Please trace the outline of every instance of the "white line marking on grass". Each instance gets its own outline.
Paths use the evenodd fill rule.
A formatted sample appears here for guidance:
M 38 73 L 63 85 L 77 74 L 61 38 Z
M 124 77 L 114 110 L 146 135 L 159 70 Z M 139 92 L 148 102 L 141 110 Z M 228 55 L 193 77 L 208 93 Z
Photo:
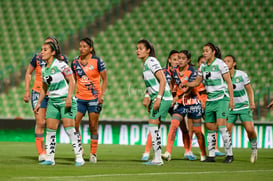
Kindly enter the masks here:
M 89 175 L 71 176 L 48 176 L 42 177 L 44 176 L 23 177 L 14 177 L 12 178 L 21 179 L 53 179 L 55 180 L 60 179 L 60 180 L 72 178 L 87 178 L 106 177 L 111 177 L 130 176 L 141 176 L 160 175 L 181 175 L 200 174 L 209 174 L 228 173 L 241 173 L 260 172 L 273 172 L 273 169 L 269 170 L 248 170 L 230 171 L 212 171 L 194 172 L 173 172 L 147 173 L 138 173 L 120 174 L 99 174 Z

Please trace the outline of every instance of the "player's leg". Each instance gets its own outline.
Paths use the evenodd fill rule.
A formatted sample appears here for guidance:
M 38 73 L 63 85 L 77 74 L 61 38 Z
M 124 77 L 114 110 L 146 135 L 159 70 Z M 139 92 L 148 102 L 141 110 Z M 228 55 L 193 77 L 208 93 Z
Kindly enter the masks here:
M 150 133 L 148 133 L 146 144 L 145 149 L 145 151 L 142 156 L 141 160 L 144 161 L 148 161 L 149 159 L 150 154 L 150 150 L 152 146 L 152 138 Z
M 204 135 L 202 132 L 201 127 L 201 119 L 192 119 L 193 125 L 193 131 L 195 134 L 196 135 L 199 146 L 201 153 L 200 161 L 204 161 L 206 157 L 206 149 Z
M 87 101 L 86 101 L 79 99 L 77 101 L 77 111 L 75 121 L 75 127 L 76 133 L 80 139 L 81 141 L 80 125 L 81 121 L 87 110 Z M 84 156 L 84 151 L 82 146 L 82 152 Z
M 97 155 L 98 139 L 98 126 L 99 114 L 94 112 L 90 112 L 92 113 L 89 113 L 89 126 L 91 138 L 90 143 L 90 162 L 95 163 L 97 162 Z
M 257 134 L 254 127 L 254 122 L 252 117 L 252 113 L 251 110 L 242 110 L 242 114 L 240 114 L 240 118 L 246 131 L 247 132 L 251 147 L 252 152 L 251 153 L 250 161 L 251 163 L 255 163 L 257 159 L 258 155 L 257 144 Z

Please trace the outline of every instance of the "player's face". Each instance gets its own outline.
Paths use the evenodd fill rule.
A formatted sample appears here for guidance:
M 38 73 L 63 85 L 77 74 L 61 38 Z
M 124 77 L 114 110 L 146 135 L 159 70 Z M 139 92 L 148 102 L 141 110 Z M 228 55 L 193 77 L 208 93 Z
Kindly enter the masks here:
M 55 52 L 51 50 L 50 45 L 46 44 L 45 43 L 42 47 L 41 51 L 41 55 L 43 60 L 49 60 L 51 57 L 52 59 Z
M 137 44 L 137 46 L 136 53 L 138 58 L 141 59 L 145 59 L 149 56 L 150 50 L 148 49 L 147 51 L 147 49 L 143 43 L 141 43 Z
M 91 48 L 85 41 L 81 41 L 80 43 L 79 50 L 81 56 L 85 56 L 89 54 L 92 50 L 92 46 Z
M 213 56 L 214 58 L 214 55 L 215 51 L 214 51 L 208 46 L 204 46 L 203 51 L 203 55 L 205 59 L 206 60 L 210 60 Z
M 198 63 L 199 68 L 201 65 L 202 64 L 206 62 L 206 60 L 203 56 Z
M 232 57 L 228 56 L 224 58 L 224 62 L 225 62 L 229 69 L 230 70 L 237 64 L 233 61 Z
M 169 62 L 171 65 L 171 67 L 176 67 L 178 64 L 178 54 L 176 53 L 170 56 L 172 57 L 169 58 Z
M 190 61 L 184 53 L 179 53 L 178 60 L 178 66 L 181 68 L 183 68 L 188 65 L 189 61 Z

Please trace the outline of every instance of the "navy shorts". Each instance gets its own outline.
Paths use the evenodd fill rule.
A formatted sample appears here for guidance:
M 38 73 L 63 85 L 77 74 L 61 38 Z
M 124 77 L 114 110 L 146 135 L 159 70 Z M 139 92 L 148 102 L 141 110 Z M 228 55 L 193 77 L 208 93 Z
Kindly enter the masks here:
M 184 117 L 187 115 L 189 119 L 200 119 L 202 116 L 202 108 L 200 102 L 199 104 L 189 105 L 177 104 L 177 102 L 174 106 L 173 110 L 173 114 L 179 114 Z
M 81 114 L 85 114 L 87 110 L 89 112 L 87 113 L 92 113 L 92 112 L 96 113 L 100 113 L 102 109 L 102 104 L 98 104 L 98 99 L 91 100 L 87 100 L 77 99 L 77 111 L 83 113 Z
M 33 109 L 34 109 L 38 101 L 40 95 L 41 94 L 37 92 L 33 90 L 32 89 L 31 98 L 31 104 Z M 41 103 L 40 108 L 47 108 L 48 101 L 48 97 L 47 94 Z

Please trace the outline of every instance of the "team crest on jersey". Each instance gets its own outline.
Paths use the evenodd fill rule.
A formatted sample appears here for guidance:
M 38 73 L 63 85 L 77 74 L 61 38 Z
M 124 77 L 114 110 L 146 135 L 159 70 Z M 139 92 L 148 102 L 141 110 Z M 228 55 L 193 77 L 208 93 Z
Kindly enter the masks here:
M 51 74 L 54 74 L 55 72 L 55 70 L 53 69 L 51 69 Z
M 236 77 L 235 82 L 238 83 L 240 81 L 238 77 Z
M 214 65 L 212 68 L 212 71 L 215 71 L 216 69 Z
M 185 75 L 184 80 L 188 81 L 189 78 L 186 76 Z
M 94 69 L 93 65 L 90 65 L 89 68 L 89 70 L 93 70 Z

